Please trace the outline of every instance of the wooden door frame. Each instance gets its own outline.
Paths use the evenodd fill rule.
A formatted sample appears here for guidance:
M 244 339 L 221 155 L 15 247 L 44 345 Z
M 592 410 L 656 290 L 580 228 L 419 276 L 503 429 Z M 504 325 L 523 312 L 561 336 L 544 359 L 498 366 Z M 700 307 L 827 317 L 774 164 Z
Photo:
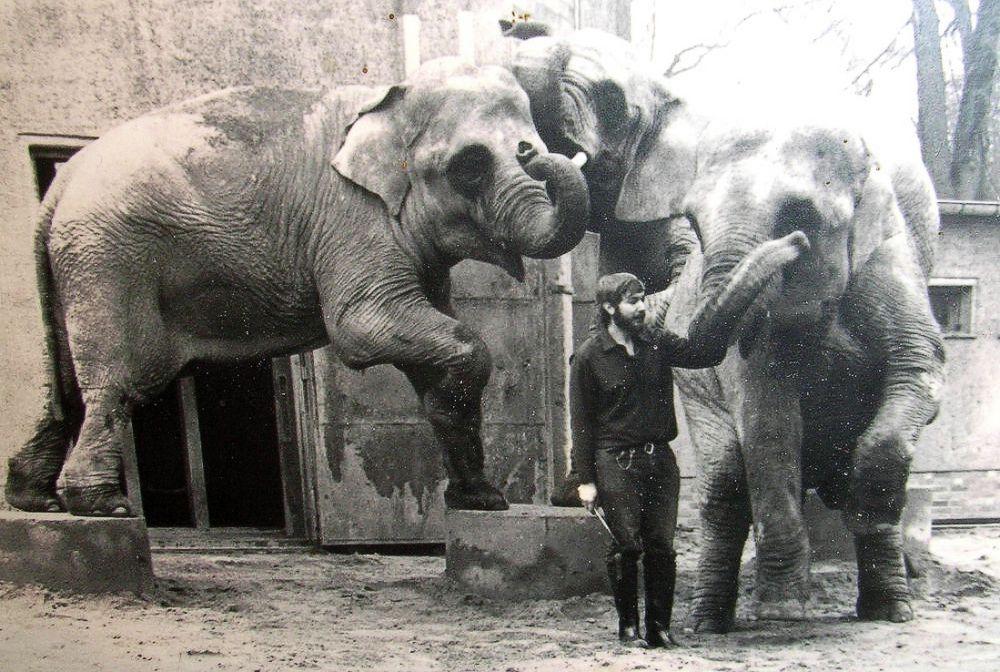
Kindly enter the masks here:
M 318 540 L 316 509 L 314 465 L 315 459 L 315 390 L 311 383 L 312 353 L 271 359 L 277 444 L 283 493 L 284 531 L 287 536 Z M 195 382 L 194 377 L 186 376 L 177 380 L 177 394 L 181 420 L 184 468 L 193 529 L 204 531 L 210 528 L 207 492 Z M 135 440 L 131 427 L 122 454 L 126 490 L 130 504 L 136 516 L 144 516 Z

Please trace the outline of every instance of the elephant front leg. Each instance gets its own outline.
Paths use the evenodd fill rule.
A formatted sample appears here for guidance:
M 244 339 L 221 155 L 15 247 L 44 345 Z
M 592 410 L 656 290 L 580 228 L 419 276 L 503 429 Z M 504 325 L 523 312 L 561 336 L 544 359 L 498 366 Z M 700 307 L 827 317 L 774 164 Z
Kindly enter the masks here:
M 855 536 L 858 555 L 859 588 L 858 613 L 859 618 L 904 622 L 913 618 L 901 547 L 899 522 L 906 497 L 906 486 L 915 443 L 923 426 L 932 420 L 937 411 L 944 366 L 944 347 L 926 295 L 926 289 L 906 242 L 899 237 L 886 242 L 869 260 L 856 279 L 852 293 L 845 299 L 842 312 L 884 365 L 881 397 L 872 421 L 858 439 L 852 458 L 843 515 L 846 526 Z
M 730 632 L 734 626 L 738 592 L 738 580 L 743 550 L 751 524 L 750 506 L 738 448 L 733 435 L 733 441 L 724 446 L 718 460 L 704 461 L 702 480 L 704 495 L 700 510 L 701 530 L 701 545 L 697 577 L 693 595 L 694 603 L 691 616 L 692 626 L 695 632 L 719 634 Z
M 444 496 L 446 507 L 452 509 L 487 510 L 506 510 L 508 505 L 502 493 L 486 480 L 484 473 L 484 454 L 481 435 L 481 395 L 491 370 L 490 357 L 485 345 L 477 337 L 472 352 L 444 370 L 429 366 L 400 366 L 411 382 L 421 400 L 424 411 L 444 452 L 444 461 L 449 480 Z
M 700 495 L 699 507 L 700 525 L 700 549 L 689 620 L 694 632 L 720 634 L 731 631 L 734 624 L 738 593 L 738 579 L 742 554 L 751 523 L 750 507 L 743 464 L 732 416 L 720 404 L 722 395 L 713 370 L 677 370 L 677 376 L 690 435 L 698 454 Z
M 456 320 L 433 307 L 424 296 L 403 306 L 388 306 L 359 303 L 340 313 L 339 319 L 327 321 L 331 342 L 338 355 L 349 367 L 358 368 L 389 362 L 405 373 L 416 391 L 443 453 L 449 482 L 445 494 L 446 507 L 455 509 L 504 510 L 509 506 L 500 491 L 488 482 L 484 474 L 484 454 L 481 435 L 482 415 L 481 403 L 483 391 L 491 373 L 491 359 L 487 347 L 480 337 Z M 438 302 L 447 310 L 446 299 L 440 296 Z
M 898 524 L 867 534 L 855 534 L 855 541 L 859 593 L 856 606 L 857 617 L 864 620 L 886 620 L 894 622 L 907 622 L 913 618 L 913 612 L 909 602 L 909 588 L 905 568 L 901 530 Z
M 723 366 L 728 372 L 727 379 L 737 383 L 730 388 L 737 399 L 737 422 L 751 505 L 756 552 L 756 582 L 754 599 L 757 618 L 766 619 L 801 619 L 805 617 L 809 594 L 810 550 L 801 508 L 801 418 L 794 369 L 781 362 L 779 352 L 782 346 L 765 341 L 752 353 L 748 362 L 734 363 L 737 357 L 730 356 Z

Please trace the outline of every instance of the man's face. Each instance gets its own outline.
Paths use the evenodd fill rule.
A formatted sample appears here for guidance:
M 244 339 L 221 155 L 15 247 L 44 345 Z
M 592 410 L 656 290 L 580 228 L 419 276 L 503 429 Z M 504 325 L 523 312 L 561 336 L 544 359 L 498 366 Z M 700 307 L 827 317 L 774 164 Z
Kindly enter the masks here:
M 611 315 L 613 322 L 623 330 L 632 333 L 637 333 L 643 328 L 646 315 L 644 299 L 644 293 L 637 291 L 626 295 L 615 307 Z

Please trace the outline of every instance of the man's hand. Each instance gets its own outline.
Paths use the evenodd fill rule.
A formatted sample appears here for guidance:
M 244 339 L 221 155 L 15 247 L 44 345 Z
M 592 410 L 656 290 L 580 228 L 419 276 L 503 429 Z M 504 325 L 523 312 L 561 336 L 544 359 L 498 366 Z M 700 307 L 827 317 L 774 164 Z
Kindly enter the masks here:
M 585 508 L 591 513 L 595 510 L 597 495 L 597 489 L 595 484 L 591 483 L 586 483 L 579 485 L 577 489 L 578 495 Z

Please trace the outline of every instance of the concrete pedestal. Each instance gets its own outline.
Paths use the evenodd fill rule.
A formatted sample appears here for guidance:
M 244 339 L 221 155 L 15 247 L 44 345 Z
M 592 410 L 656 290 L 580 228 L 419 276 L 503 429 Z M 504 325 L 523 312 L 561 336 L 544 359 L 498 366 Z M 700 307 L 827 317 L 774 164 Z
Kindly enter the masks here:
M 609 542 L 607 533 L 596 519 L 583 509 L 532 505 L 511 505 L 509 512 L 489 512 L 448 510 L 446 517 L 446 575 L 462 587 L 479 595 L 509 599 L 551 599 L 608 591 L 604 554 Z
M 54 589 L 83 593 L 131 592 L 138 594 L 153 588 L 153 572 L 147 530 L 143 518 L 95 518 L 71 516 L 67 514 L 28 513 L 0 511 L 0 580 L 18 584 L 35 584 Z
M 808 493 L 803 506 L 803 513 L 808 530 L 813 561 L 822 560 L 855 560 L 853 537 L 844 526 L 840 512 L 827 509 L 815 493 Z M 907 490 L 907 503 L 901 518 L 904 548 L 908 560 L 917 572 L 924 567 L 928 561 L 931 532 L 932 489 L 914 487 Z

